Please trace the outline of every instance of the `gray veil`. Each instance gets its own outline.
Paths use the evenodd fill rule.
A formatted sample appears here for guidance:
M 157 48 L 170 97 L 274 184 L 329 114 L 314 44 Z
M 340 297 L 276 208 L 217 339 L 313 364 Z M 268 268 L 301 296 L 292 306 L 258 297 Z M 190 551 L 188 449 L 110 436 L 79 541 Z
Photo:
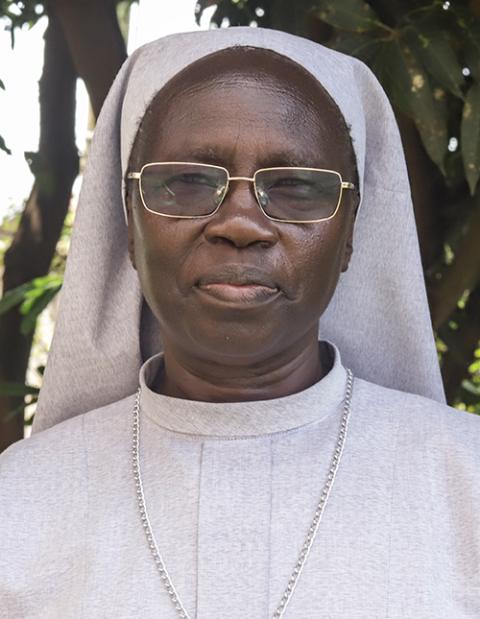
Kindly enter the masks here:
M 98 120 L 81 191 L 55 330 L 33 426 L 34 433 L 74 416 L 116 401 L 136 391 L 139 369 L 144 359 L 161 349 L 160 334 L 152 314 L 143 300 L 136 273 L 129 262 L 123 200 L 126 166 L 139 123 L 153 97 L 169 79 L 196 60 L 221 49 L 245 45 L 273 50 L 300 64 L 314 76 L 332 96 L 350 127 L 357 163 L 362 201 L 355 226 L 352 258 L 348 271 L 342 274 L 331 303 L 321 319 L 320 335 L 339 346 L 343 362 L 357 376 L 378 384 L 445 401 L 426 296 L 405 161 L 395 118 L 384 92 L 368 68 L 359 61 L 302 38 L 272 30 L 240 27 L 179 34 L 160 39 L 137 50 L 125 63 L 114 82 Z

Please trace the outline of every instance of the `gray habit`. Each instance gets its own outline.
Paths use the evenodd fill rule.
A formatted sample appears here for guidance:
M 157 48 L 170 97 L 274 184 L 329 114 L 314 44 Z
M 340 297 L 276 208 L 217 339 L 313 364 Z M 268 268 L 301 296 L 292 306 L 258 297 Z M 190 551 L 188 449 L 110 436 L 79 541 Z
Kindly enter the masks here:
M 266 619 L 273 616 L 299 553 L 323 485 L 338 432 L 346 377 L 338 355 L 330 373 L 310 389 L 281 399 L 237 404 L 216 404 L 179 400 L 156 394 L 146 386 L 160 360 L 154 357 L 142 370 L 141 461 L 151 522 L 169 572 L 190 617 L 200 619 Z M 479 419 L 422 397 L 403 393 L 356 379 L 344 455 L 312 550 L 284 619 L 463 619 L 480 617 L 480 546 Z M 176 614 L 157 572 L 140 523 L 130 462 L 133 396 L 108 406 L 70 419 L 11 447 L 0 460 L 0 614 L 2 618 L 174 619 Z
M 458 619 L 480 617 L 480 419 L 445 406 L 423 281 L 405 164 L 393 113 L 377 81 L 362 63 L 295 36 L 254 28 L 233 28 L 167 37 L 139 50 L 126 62 L 112 88 L 99 119 L 80 198 L 56 329 L 31 438 L 13 445 L 0 458 L 0 616 L 8 619 L 39 618 L 175 618 L 175 613 L 157 573 L 138 515 L 131 461 L 133 395 L 141 375 L 141 457 L 147 503 L 155 535 L 173 582 L 190 616 L 199 619 L 267 619 L 277 607 L 303 543 L 328 470 L 338 431 L 346 376 L 339 354 L 355 376 L 350 425 L 343 458 L 312 550 L 285 615 L 286 619 Z M 137 277 L 128 260 L 125 223 L 122 208 L 122 184 L 137 127 L 151 99 L 170 78 L 199 57 L 234 45 L 254 45 L 288 56 L 312 73 L 330 93 L 349 124 L 358 168 L 362 202 L 355 226 L 353 257 L 321 322 L 321 337 L 335 343 L 333 369 L 313 387 L 285 398 L 238 404 L 199 403 L 160 396 L 147 387 L 162 360 L 159 328 L 144 305 Z

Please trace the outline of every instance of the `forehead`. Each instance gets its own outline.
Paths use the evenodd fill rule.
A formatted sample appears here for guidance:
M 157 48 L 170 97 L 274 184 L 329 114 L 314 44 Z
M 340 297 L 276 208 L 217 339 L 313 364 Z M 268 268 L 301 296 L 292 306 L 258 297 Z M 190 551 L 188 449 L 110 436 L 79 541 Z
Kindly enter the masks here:
M 223 157 L 223 163 L 237 151 L 241 151 L 260 163 L 263 157 L 265 165 L 347 166 L 352 160 L 352 147 L 346 124 L 338 108 L 328 94 L 312 76 L 300 66 L 272 52 L 257 49 L 234 53 L 228 50 L 190 66 L 166 85 L 155 98 L 142 121 L 134 149 L 138 161 L 186 158 L 196 160 L 195 154 L 210 154 L 210 159 Z

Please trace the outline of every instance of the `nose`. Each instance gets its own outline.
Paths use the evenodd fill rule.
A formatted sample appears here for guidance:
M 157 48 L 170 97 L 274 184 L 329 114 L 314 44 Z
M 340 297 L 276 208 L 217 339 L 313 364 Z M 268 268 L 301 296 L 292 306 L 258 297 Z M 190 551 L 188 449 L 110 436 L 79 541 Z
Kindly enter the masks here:
M 278 239 L 276 223 L 266 217 L 258 204 L 254 194 L 253 184 L 246 180 L 236 180 L 230 183 L 228 191 L 218 211 L 209 219 L 204 232 L 208 241 L 212 243 L 227 243 L 239 248 L 258 246 L 265 248 L 273 246 Z

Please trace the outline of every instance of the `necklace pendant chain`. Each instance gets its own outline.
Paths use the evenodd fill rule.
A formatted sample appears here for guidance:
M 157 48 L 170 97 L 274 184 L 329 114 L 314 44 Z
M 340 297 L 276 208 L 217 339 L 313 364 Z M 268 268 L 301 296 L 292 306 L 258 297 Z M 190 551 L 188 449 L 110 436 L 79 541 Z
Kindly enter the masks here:
M 347 368 L 347 379 L 339 432 L 326 480 L 310 526 L 298 558 L 281 599 L 273 615 L 273 619 L 281 619 L 284 614 L 293 594 L 313 544 L 336 476 L 343 451 L 348 428 L 353 388 L 353 373 Z M 177 612 L 177 616 L 182 619 L 191 619 L 181 601 L 168 572 L 155 539 L 148 514 L 145 499 L 140 464 L 140 388 L 138 388 L 133 411 L 133 429 L 132 462 L 137 501 L 141 521 L 149 547 L 161 580 L 174 607 Z

